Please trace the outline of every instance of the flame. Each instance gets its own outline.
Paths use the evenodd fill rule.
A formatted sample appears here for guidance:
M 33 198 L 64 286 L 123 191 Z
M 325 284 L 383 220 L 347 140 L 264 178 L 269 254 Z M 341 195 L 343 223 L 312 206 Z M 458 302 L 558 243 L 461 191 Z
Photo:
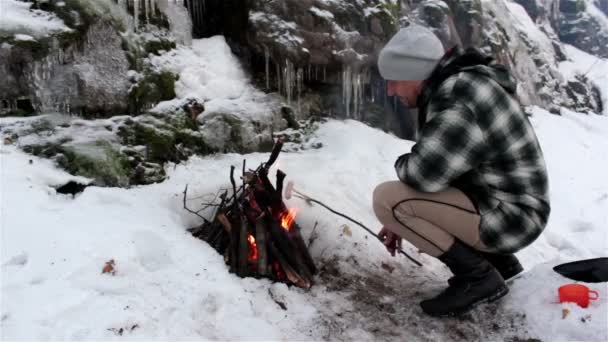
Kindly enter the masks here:
M 291 208 L 281 215 L 281 225 L 285 230 L 289 231 L 291 228 L 297 214 L 298 209 L 296 208 Z
M 250 234 L 248 236 L 249 248 L 248 257 L 248 261 L 257 261 L 258 257 L 258 251 L 256 241 L 254 237 Z

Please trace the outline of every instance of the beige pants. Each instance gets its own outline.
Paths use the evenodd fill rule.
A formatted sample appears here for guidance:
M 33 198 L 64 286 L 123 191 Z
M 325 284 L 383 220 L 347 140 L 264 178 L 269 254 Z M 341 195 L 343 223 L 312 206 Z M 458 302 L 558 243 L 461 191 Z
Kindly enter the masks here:
M 474 206 L 466 195 L 458 189 L 450 188 L 440 192 L 432 193 L 419 192 L 400 181 L 390 181 L 378 185 L 374 191 L 373 198 L 373 206 L 376 216 L 385 227 L 411 243 L 421 251 L 435 257 L 439 256 L 449 249 L 456 238 L 478 250 L 488 251 L 480 240 L 479 230 L 480 218 Z

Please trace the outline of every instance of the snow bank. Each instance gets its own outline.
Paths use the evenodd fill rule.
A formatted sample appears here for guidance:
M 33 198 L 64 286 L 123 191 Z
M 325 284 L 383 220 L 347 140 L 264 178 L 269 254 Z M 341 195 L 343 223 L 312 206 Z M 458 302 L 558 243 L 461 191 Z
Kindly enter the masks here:
M 194 98 L 204 101 L 205 109 L 203 116 L 218 112 L 235 114 L 246 118 L 269 119 L 272 115 L 268 97 L 251 85 L 248 77 L 236 57 L 232 53 L 223 36 L 216 36 L 206 39 L 194 40 L 191 48 L 181 47 L 160 56 L 151 56 L 150 61 L 155 68 L 171 71 L 179 75 L 179 79 L 176 83 L 176 94 L 179 99 Z

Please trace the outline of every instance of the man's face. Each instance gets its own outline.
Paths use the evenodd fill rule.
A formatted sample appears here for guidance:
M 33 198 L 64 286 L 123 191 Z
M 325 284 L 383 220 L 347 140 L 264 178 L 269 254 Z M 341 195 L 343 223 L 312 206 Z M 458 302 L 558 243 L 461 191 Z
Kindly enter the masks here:
M 397 96 L 403 104 L 410 108 L 415 108 L 418 96 L 419 96 L 423 81 L 398 81 L 388 80 L 387 87 L 387 96 Z

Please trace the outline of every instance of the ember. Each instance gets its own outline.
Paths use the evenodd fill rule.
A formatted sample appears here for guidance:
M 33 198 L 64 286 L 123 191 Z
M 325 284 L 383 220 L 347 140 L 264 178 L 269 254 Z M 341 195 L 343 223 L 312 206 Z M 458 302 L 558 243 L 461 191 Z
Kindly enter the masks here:
M 189 230 L 194 236 L 206 241 L 222 255 L 231 271 L 241 276 L 265 277 L 308 289 L 312 284 L 312 279 L 317 270 L 300 233 L 300 228 L 295 220 L 297 212 L 297 208 L 287 208 L 282 199 L 283 182 L 286 175 L 279 169 L 276 175 L 276 188 L 271 183 L 268 177 L 268 172 L 281 150 L 283 142 L 280 138 L 275 145 L 268 161 L 254 170 L 245 171 L 245 162 L 243 166 L 242 175 L 243 184 L 237 189 L 234 175 L 235 167 L 231 168 L 230 178 L 232 186 L 232 195 L 225 191 L 219 195 L 221 202 L 208 205 L 216 207 L 212 220 L 205 219 L 203 224 Z M 184 195 L 184 208 L 192 213 L 199 214 L 186 207 L 187 186 Z
M 249 245 L 249 249 L 248 260 L 251 261 L 256 261 L 258 258 L 258 254 L 257 245 L 255 239 L 252 235 L 249 235 L 248 237 Z

